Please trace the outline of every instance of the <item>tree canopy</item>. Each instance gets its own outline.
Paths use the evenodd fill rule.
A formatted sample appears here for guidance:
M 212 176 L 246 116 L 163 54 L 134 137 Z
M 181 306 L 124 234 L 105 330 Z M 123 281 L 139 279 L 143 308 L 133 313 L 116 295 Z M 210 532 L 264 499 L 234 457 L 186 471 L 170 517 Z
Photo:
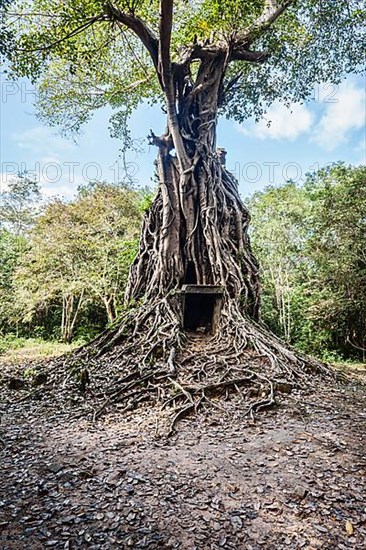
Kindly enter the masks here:
M 75 200 L 67 203 L 57 199 L 47 205 L 37 219 L 28 239 L 28 251 L 23 257 L 16 276 L 18 291 L 17 299 L 21 306 L 23 319 L 30 320 L 51 308 L 61 311 L 61 335 L 63 340 L 70 340 L 82 312 L 93 309 L 98 325 L 98 310 L 104 310 L 107 321 L 111 323 L 115 320 L 122 302 L 129 266 L 136 252 L 138 235 L 141 221 L 141 213 L 139 209 L 139 194 L 122 186 L 103 183 L 99 183 L 81 189 Z
M 246 2 L 235 0 L 118 0 L 109 2 L 104 0 L 2 0 L 3 19 L 6 23 L 6 34 L 3 28 L 3 50 L 8 57 L 11 76 L 26 76 L 39 85 L 38 109 L 41 117 L 49 123 L 60 126 L 64 131 L 78 131 L 95 109 L 108 105 L 115 109 L 110 126 L 112 134 L 119 137 L 126 136 L 126 118 L 140 102 L 163 103 L 163 93 L 171 95 L 178 91 L 192 100 L 212 85 L 207 68 L 212 63 L 222 63 L 222 73 L 218 101 L 219 112 L 240 121 L 251 115 L 260 116 L 269 104 L 276 100 L 286 103 L 305 100 L 311 95 L 315 82 L 339 82 L 345 73 L 360 70 L 363 60 L 363 43 L 366 14 L 362 0 L 308 0 L 301 2 L 286 0 L 251 0 Z

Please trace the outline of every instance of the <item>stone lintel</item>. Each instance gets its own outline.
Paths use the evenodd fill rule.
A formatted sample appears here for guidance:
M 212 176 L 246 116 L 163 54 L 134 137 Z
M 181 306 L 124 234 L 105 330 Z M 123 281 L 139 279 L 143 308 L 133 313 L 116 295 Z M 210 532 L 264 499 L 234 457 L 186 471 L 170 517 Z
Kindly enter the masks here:
M 182 293 L 187 294 L 202 294 L 215 295 L 222 296 L 225 289 L 221 286 L 213 285 L 199 285 L 187 284 L 182 286 Z

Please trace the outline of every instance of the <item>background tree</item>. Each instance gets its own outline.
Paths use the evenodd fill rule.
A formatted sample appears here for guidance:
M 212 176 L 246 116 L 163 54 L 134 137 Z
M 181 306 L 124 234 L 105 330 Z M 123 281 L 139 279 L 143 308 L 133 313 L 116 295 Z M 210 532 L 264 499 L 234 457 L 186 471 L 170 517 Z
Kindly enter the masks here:
M 94 295 L 104 306 L 109 325 L 115 322 L 122 307 L 124 290 L 126 286 L 129 268 L 137 252 L 137 241 L 140 231 L 143 203 L 149 197 L 149 192 L 137 192 L 120 185 L 101 183 L 79 189 L 79 194 L 74 204 L 75 212 L 79 219 L 80 231 L 87 256 L 84 275 L 85 283 L 90 295 Z
M 158 147 L 157 168 L 160 189 L 145 219 L 139 252 L 130 272 L 126 300 L 144 300 L 144 304 L 113 331 L 96 344 L 102 353 L 130 335 L 127 347 L 136 357 L 135 364 L 149 366 L 152 360 L 163 358 L 173 371 L 172 359 L 184 342 L 182 311 L 177 292 L 185 281 L 221 286 L 224 292 L 216 352 L 222 359 L 220 367 L 206 374 L 211 381 L 227 376 L 227 360 L 235 349 L 235 363 L 242 364 L 241 353 L 249 340 L 277 374 L 297 378 L 302 376 L 304 363 L 255 322 L 259 313 L 258 265 L 252 255 L 248 238 L 249 213 L 240 199 L 236 180 L 226 169 L 216 150 L 216 125 L 220 113 L 241 121 L 250 114 L 261 115 L 267 105 L 277 99 L 287 103 L 308 98 L 316 82 L 339 82 L 343 73 L 358 69 L 363 56 L 360 46 L 365 20 L 365 10 L 360 2 L 350 0 L 297 2 L 289 0 L 216 1 L 212 0 L 196 1 L 170 0 L 151 1 L 139 0 L 108 2 L 97 0 L 20 2 L 8 9 L 9 26 L 15 21 L 10 65 L 14 74 L 28 77 L 41 83 L 40 112 L 46 120 L 72 130 L 78 129 L 92 110 L 107 103 L 119 109 L 111 120 L 112 133 L 117 136 L 125 131 L 127 115 L 143 100 L 162 103 L 167 117 L 166 132 L 159 137 L 152 133 L 151 142 Z M 211 341 L 208 356 L 202 355 L 203 364 L 209 365 L 214 345 Z M 273 388 L 269 382 L 268 404 L 273 403 Z
M 308 234 L 307 222 L 310 209 L 310 202 L 303 189 L 290 182 L 280 187 L 268 187 L 264 191 L 255 193 L 248 202 L 254 220 L 251 230 L 253 248 L 259 260 L 261 268 L 262 294 L 262 316 L 265 321 L 275 333 L 284 338 L 289 342 L 293 341 L 292 334 L 294 322 L 294 296 L 298 289 L 300 272 L 303 267 L 304 247 Z
M 309 176 L 302 187 L 289 183 L 281 187 L 269 187 L 262 192 L 257 193 L 248 201 L 253 214 L 252 243 L 262 267 L 262 309 L 263 319 L 274 331 L 299 349 L 326 359 L 350 357 L 364 358 L 366 327 L 365 323 L 366 309 L 365 283 L 366 235 L 365 217 L 366 201 L 366 169 L 362 167 L 350 167 L 340 163 L 324 168 Z
M 26 242 L 24 237 L 14 235 L 9 231 L 4 229 L 0 229 L 0 336 L 10 331 L 17 332 L 17 305 L 15 299 L 16 289 L 14 283 L 14 275 L 19 264 L 23 253 L 26 248 Z
M 19 235 L 24 235 L 31 227 L 37 215 L 37 208 L 42 198 L 39 184 L 35 179 L 30 178 L 25 171 L 9 181 L 6 189 L 0 193 L 0 229 L 8 229 L 12 234 Z
M 340 164 L 321 170 L 307 181 L 306 190 L 312 203 L 311 215 L 309 226 L 309 240 L 307 244 L 306 252 L 313 265 L 312 277 L 308 291 L 312 297 L 312 287 L 319 290 L 319 298 L 313 301 L 310 318 L 318 320 L 315 328 L 328 335 L 328 340 L 324 342 L 325 347 L 337 349 L 349 356 L 356 354 L 365 358 L 366 337 L 366 168 L 361 166 L 352 168 Z
M 37 212 L 41 197 L 39 184 L 33 178 L 29 178 L 26 173 L 22 173 L 9 181 L 6 189 L 0 193 L 0 330 L 2 334 L 8 331 L 15 325 L 15 331 L 18 332 L 18 322 L 15 295 L 14 275 L 23 255 L 27 248 L 27 234 L 37 216 Z
M 82 321 L 87 325 L 93 320 L 88 317 L 91 309 L 94 315 L 94 325 L 100 328 L 106 323 L 97 311 L 104 310 L 104 317 L 109 323 L 113 323 L 123 302 L 123 294 L 127 278 L 128 269 L 137 248 L 137 238 L 141 221 L 141 213 L 139 209 L 139 194 L 122 186 L 104 183 L 94 183 L 80 189 L 76 199 L 67 203 L 57 199 L 47 205 L 37 220 L 30 234 L 27 253 L 23 258 L 16 278 L 18 306 L 23 312 L 23 320 L 30 321 L 53 310 L 59 320 L 61 339 L 67 342 L 71 340 L 77 327 Z

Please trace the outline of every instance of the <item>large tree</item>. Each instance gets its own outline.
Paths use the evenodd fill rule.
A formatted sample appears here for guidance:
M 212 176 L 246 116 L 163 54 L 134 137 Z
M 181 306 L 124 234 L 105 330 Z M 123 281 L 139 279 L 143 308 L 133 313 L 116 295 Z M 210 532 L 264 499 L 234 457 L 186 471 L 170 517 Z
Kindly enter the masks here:
M 40 185 L 24 172 L 9 181 L 5 190 L 0 190 L 0 333 L 5 333 L 11 330 L 18 332 L 17 306 L 15 298 L 16 290 L 14 282 L 14 275 L 18 266 L 27 249 L 27 236 L 36 218 L 41 198 Z
M 257 407 L 273 401 L 273 386 L 262 366 L 252 363 L 252 371 L 234 370 L 245 362 L 243 352 L 248 343 L 269 359 L 269 367 L 288 378 L 303 377 L 305 361 L 288 350 L 259 324 L 259 299 L 258 266 L 252 254 L 248 237 L 249 214 L 239 197 L 237 181 L 225 167 L 224 154 L 217 150 L 216 135 L 218 115 L 223 114 L 240 122 L 250 115 L 260 116 L 275 99 L 287 104 L 309 98 L 317 82 L 340 82 L 344 73 L 357 70 L 362 60 L 362 31 L 365 21 L 364 3 L 354 0 L 306 0 L 299 2 L 288 0 L 118 0 L 21 0 L 6 4 L 10 69 L 14 74 L 29 77 L 40 85 L 39 110 L 44 120 L 70 131 L 77 131 L 93 110 L 107 104 L 117 109 L 110 122 L 113 135 L 126 137 L 126 121 L 130 112 L 142 101 L 161 104 L 167 119 L 165 132 L 161 135 L 151 133 L 150 140 L 157 148 L 158 193 L 145 218 L 139 251 L 130 272 L 126 301 L 136 301 L 137 307 L 115 330 L 97 341 L 101 353 L 124 341 L 124 356 L 134 372 L 132 354 L 140 366 L 137 376 L 147 381 L 146 371 L 152 363 L 168 368 L 180 378 L 180 394 L 193 408 L 193 394 L 204 398 L 198 379 L 207 377 L 206 386 L 228 387 L 230 383 L 269 380 L 270 391 Z M 178 368 L 185 339 L 179 290 L 185 282 L 221 287 L 224 291 L 219 328 L 206 350 L 199 346 L 191 355 L 195 357 L 185 379 L 189 392 L 183 389 L 183 371 Z

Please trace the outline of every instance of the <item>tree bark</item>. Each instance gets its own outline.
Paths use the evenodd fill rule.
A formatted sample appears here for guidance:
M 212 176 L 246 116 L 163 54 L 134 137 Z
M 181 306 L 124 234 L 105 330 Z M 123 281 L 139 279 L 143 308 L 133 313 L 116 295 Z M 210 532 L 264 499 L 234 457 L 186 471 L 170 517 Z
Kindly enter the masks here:
M 240 199 L 237 182 L 224 166 L 216 149 L 216 137 L 218 102 L 225 66 L 225 56 L 221 55 L 202 62 L 194 85 L 187 82 L 184 66 L 176 67 L 171 87 L 167 93 L 168 114 L 167 133 L 159 138 L 152 136 L 152 141 L 159 148 L 156 164 L 159 183 L 159 192 L 144 221 L 139 252 L 131 268 L 126 294 L 126 301 L 145 299 L 149 300 L 166 296 L 170 291 L 179 289 L 187 280 L 188 271 L 197 284 L 222 285 L 228 297 L 241 303 L 245 311 L 255 319 L 259 317 L 259 294 L 258 265 L 252 253 L 248 235 L 249 213 Z
M 82 291 L 80 295 L 75 304 L 75 296 L 69 293 L 62 296 L 62 307 L 61 330 L 61 338 L 63 342 L 69 343 L 71 342 L 76 322 L 83 302 L 84 292 Z
M 114 296 L 112 295 L 106 295 L 108 296 L 102 295 L 102 299 L 105 309 L 107 317 L 108 323 L 111 324 L 116 320 L 115 308 L 114 303 Z

